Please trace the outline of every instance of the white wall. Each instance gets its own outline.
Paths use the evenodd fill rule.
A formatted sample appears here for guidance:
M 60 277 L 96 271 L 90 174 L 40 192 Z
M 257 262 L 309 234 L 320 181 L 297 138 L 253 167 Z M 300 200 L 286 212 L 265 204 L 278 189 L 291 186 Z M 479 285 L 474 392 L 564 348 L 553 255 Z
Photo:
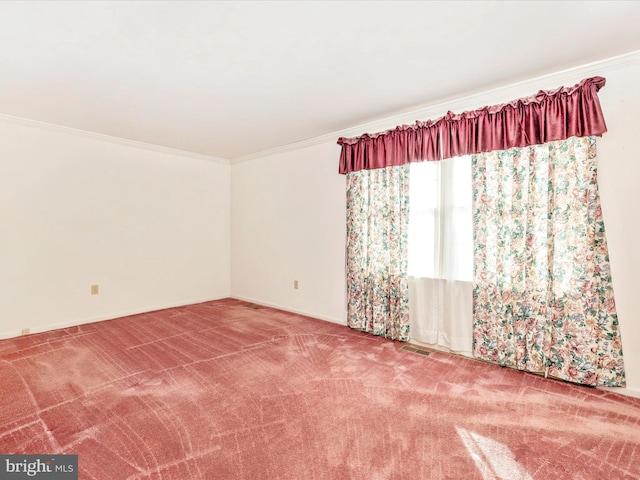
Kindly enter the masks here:
M 308 314 L 319 318 L 336 322 L 343 322 L 345 304 L 344 252 L 345 222 L 345 178 L 337 173 L 336 159 L 340 151 L 335 141 L 318 144 L 302 150 L 279 153 L 258 160 L 242 162 L 232 166 L 232 240 L 231 244 L 232 278 L 232 293 L 234 297 Z M 293 280 L 299 280 L 299 289 L 293 289 Z
M 73 131 L 1 118 L 0 128 L 0 337 L 18 336 L 22 329 L 29 328 L 33 332 L 226 296 L 230 293 L 229 237 L 230 233 L 230 165 L 213 160 Z M 99 284 L 100 294 L 90 296 L 90 284 Z
M 346 319 L 344 265 L 345 181 L 337 172 L 339 148 L 335 143 L 339 133 L 277 153 L 271 153 L 232 165 L 232 296 L 344 323 Z M 342 132 L 346 136 L 383 130 L 404 123 L 438 118 L 450 110 L 457 112 L 505 102 L 535 93 L 538 89 L 552 89 L 562 85 L 570 86 L 587 77 L 598 75 L 607 77 L 607 84 L 599 94 L 609 130 L 599 141 L 599 177 L 605 224 L 607 229 L 614 285 L 621 327 L 629 393 L 640 394 L 640 324 L 637 320 L 640 310 L 640 295 L 637 290 L 640 267 L 640 203 L 637 199 L 637 184 L 640 178 L 639 150 L 635 147 L 640 129 L 640 89 L 640 53 L 603 62 L 459 99 L 455 99 Z M 292 281 L 300 279 L 300 291 L 293 290 Z
M 628 387 L 640 395 L 640 295 L 638 288 L 640 284 L 640 201 L 638 196 L 640 179 L 640 151 L 639 147 L 640 117 L 640 63 L 605 73 L 607 84 L 599 94 L 609 131 L 598 141 L 598 169 L 600 193 L 608 244 L 616 304 L 620 323 Z

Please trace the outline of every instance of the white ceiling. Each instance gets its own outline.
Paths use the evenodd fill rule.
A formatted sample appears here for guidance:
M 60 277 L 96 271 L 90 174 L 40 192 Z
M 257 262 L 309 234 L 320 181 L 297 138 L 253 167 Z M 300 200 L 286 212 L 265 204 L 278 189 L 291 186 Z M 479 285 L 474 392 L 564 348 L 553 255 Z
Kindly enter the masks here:
M 284 1 L 206 2 L 168 1 L 0 2 L 0 113 L 227 159 L 231 159 L 334 132 L 449 97 L 465 95 L 640 49 L 640 2 L 583 1 L 353 1 Z

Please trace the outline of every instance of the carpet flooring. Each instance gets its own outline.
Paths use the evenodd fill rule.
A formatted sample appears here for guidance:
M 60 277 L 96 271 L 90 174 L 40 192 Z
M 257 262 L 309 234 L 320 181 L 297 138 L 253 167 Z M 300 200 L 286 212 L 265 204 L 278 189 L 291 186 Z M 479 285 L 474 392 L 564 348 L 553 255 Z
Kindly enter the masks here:
M 361 333 L 335 324 L 269 308 L 255 308 L 244 302 L 228 299 L 143 314 L 0 341 L 0 453 L 58 453 L 79 454 L 79 479 L 301 479 L 310 480 L 333 479 L 640 479 L 640 399 L 551 380 L 441 352 L 426 355 L 403 349 L 405 345 Z

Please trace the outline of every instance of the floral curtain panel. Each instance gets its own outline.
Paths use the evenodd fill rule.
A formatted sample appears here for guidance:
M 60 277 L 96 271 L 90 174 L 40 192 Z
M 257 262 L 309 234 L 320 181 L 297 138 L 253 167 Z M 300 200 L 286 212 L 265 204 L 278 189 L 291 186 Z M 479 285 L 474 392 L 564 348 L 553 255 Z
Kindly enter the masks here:
M 595 137 L 573 137 L 569 139 L 538 145 L 473 155 L 474 280 L 473 295 L 474 322 L 473 329 L 473 352 L 476 357 L 518 369 L 547 374 L 557 378 L 587 385 L 625 386 L 625 378 L 619 329 L 611 281 L 607 247 L 597 185 Z
M 409 326 L 407 268 L 409 189 L 409 165 L 354 172 L 347 174 L 347 234 L 346 257 L 347 281 L 347 323 L 352 328 L 396 340 L 406 341 L 409 337 Z

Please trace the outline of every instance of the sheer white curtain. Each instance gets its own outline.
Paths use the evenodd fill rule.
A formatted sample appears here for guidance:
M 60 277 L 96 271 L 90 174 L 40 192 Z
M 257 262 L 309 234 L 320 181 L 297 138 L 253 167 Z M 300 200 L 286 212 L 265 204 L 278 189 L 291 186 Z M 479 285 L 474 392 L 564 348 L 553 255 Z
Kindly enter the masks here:
M 473 269 L 472 196 L 471 156 L 464 156 L 440 161 L 412 163 L 410 174 L 409 243 L 409 310 L 411 338 L 420 342 L 440 346 L 461 353 L 471 355 L 472 345 L 472 289 Z

